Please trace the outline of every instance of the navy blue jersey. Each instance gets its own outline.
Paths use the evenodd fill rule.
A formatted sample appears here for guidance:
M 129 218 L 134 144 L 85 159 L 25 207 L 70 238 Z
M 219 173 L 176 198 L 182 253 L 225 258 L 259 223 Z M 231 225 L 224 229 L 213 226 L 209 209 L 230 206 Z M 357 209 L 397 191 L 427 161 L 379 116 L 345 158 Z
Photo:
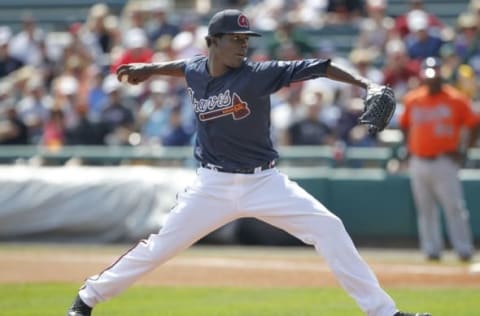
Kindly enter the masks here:
M 207 69 L 207 57 L 199 56 L 186 60 L 185 75 L 189 93 L 197 120 L 197 135 L 195 149 L 195 158 L 203 163 L 208 163 L 230 169 L 245 168 L 251 168 L 261 165 L 278 158 L 278 152 L 274 149 L 270 134 L 270 95 L 290 83 L 324 76 L 329 60 L 310 59 L 297 61 L 279 61 L 257 62 L 245 61 L 241 67 L 233 69 L 218 77 L 211 77 Z

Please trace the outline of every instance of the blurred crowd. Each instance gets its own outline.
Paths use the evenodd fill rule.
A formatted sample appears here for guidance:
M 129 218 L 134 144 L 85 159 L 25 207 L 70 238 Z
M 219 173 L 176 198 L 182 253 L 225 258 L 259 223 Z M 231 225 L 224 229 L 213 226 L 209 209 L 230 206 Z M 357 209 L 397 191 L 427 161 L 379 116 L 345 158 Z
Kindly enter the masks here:
M 169 1 L 134 1 L 127 4 L 121 14 L 114 14 L 106 4 L 98 3 L 91 7 L 85 20 L 71 23 L 66 30 L 46 32 L 30 13 L 22 17 L 22 29 L 14 31 L 9 25 L 0 25 L 0 144 L 29 144 L 56 147 L 71 145 L 182 146 L 191 144 L 194 139 L 194 119 L 184 81 L 176 78 L 158 77 L 136 86 L 124 84 L 116 79 L 115 70 L 120 64 L 134 62 L 158 62 L 183 58 L 206 53 L 206 23 L 213 12 L 209 7 L 190 11 L 177 11 Z M 399 101 L 397 113 L 402 110 L 401 98 L 404 94 L 421 83 L 420 66 L 425 57 L 434 56 L 441 58 L 444 78 L 471 98 L 475 107 L 480 99 L 478 77 L 480 73 L 480 1 L 474 0 L 460 12 L 454 25 L 449 25 L 427 10 L 422 0 L 408 0 L 408 10 L 397 16 L 388 16 L 388 0 L 327 1 L 309 0 L 224 1 L 224 6 L 241 8 L 249 17 L 252 27 L 266 35 L 258 41 L 252 42 L 250 56 L 252 60 L 315 58 L 328 58 L 373 80 L 393 87 Z M 357 117 L 363 109 L 363 90 L 317 78 L 276 92 L 272 100 L 272 136 L 277 145 L 310 145 L 379 146 L 400 140 L 395 116 L 389 131 L 372 138 L 364 126 L 357 126 Z M 342 56 L 331 41 L 313 42 L 309 34 L 331 25 L 351 27 L 357 31 L 349 56 Z

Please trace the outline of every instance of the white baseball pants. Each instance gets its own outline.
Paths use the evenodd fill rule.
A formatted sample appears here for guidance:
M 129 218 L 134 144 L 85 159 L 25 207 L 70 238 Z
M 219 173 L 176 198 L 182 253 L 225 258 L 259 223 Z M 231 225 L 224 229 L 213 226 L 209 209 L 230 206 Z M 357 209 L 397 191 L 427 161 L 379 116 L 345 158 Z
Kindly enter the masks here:
M 395 304 L 391 298 L 380 286 L 375 276 L 359 254 L 344 227 L 342 221 L 303 189 L 276 169 L 270 169 L 254 174 L 231 174 L 200 168 L 194 184 L 178 195 L 177 204 L 171 211 L 164 225 L 159 232 L 142 241 L 122 256 L 112 265 L 103 272 L 88 279 L 78 293 L 85 303 L 91 306 L 108 299 L 122 292 L 141 276 L 173 257 L 209 233 L 229 222 L 242 217 L 254 217 L 286 231 L 306 243 L 314 246 L 316 250 L 325 260 L 341 285 L 368 316 L 392 316 L 396 311 Z

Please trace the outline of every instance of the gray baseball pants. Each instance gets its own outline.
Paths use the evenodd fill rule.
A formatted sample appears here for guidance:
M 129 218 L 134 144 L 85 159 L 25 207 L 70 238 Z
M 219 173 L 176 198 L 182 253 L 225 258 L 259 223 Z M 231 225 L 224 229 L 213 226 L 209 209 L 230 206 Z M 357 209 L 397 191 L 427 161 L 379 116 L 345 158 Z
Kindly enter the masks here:
M 462 185 L 459 178 L 459 166 L 454 160 L 447 156 L 440 156 L 435 159 L 424 159 L 413 156 L 410 160 L 410 167 L 411 187 L 413 196 L 417 211 L 419 236 L 421 249 L 428 256 L 440 256 L 444 246 L 444 242 L 442 234 L 441 216 L 439 211 L 439 207 L 443 208 L 448 236 L 453 248 L 460 257 L 467 257 L 473 254 L 473 245 L 472 234 L 469 219 L 469 212 L 466 207 L 463 192 Z

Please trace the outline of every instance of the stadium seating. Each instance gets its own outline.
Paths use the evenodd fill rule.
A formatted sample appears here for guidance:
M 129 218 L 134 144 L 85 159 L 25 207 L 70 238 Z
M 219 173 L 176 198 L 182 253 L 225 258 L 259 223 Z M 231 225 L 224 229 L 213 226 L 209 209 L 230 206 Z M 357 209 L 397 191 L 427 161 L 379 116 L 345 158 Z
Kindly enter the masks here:
M 33 14 L 38 23 L 47 31 L 53 31 L 64 30 L 72 22 L 84 20 L 90 7 L 99 1 L 91 0 L 72 0 L 66 1 L 46 0 L 42 1 L 32 0 L 3 0 L 1 5 L 0 16 L 0 25 L 8 25 L 14 30 L 19 29 L 22 15 L 29 13 Z M 333 44 L 339 54 L 346 57 L 351 50 L 356 38 L 358 31 L 354 25 L 342 25 L 340 26 L 327 26 L 319 30 L 306 30 L 313 43 L 318 45 L 322 42 L 329 41 Z M 459 13 L 466 11 L 469 0 L 460 0 L 456 1 L 446 0 L 425 0 L 425 8 L 429 11 L 433 13 L 448 25 L 454 26 Z M 406 11 L 408 7 L 408 2 L 403 0 L 388 0 L 387 14 L 393 17 L 400 15 Z M 106 0 L 102 2 L 108 5 L 114 13 L 120 14 L 122 9 L 129 0 Z M 183 1 L 175 1 L 175 6 L 184 10 Z
M 99 2 L 94 0 L 71 0 L 67 1 L 49 0 L 37 1 L 39 0 L 1 0 L 0 25 L 8 25 L 15 31 L 20 28 L 22 16 L 29 14 L 33 15 L 38 24 L 46 31 L 65 30 L 68 25 L 73 22 L 85 20 L 89 9 L 92 5 Z M 119 14 L 127 0 L 104 0 L 103 3 L 107 4 L 114 13 Z

